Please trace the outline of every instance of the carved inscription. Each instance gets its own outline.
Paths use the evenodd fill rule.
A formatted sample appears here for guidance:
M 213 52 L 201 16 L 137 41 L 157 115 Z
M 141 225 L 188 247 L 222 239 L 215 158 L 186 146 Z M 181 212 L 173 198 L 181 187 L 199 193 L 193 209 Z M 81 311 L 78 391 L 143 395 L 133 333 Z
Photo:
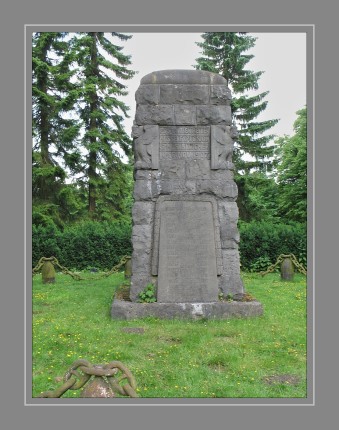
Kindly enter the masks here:
M 158 286 L 157 298 L 159 302 L 207 302 L 217 300 L 218 289 L 217 276 L 217 268 L 215 246 L 215 238 L 213 220 L 213 210 L 211 202 L 185 201 L 166 201 L 161 204 L 160 215 L 160 230 Z
M 159 127 L 160 141 L 160 160 L 198 159 L 210 159 L 210 126 L 165 126 Z

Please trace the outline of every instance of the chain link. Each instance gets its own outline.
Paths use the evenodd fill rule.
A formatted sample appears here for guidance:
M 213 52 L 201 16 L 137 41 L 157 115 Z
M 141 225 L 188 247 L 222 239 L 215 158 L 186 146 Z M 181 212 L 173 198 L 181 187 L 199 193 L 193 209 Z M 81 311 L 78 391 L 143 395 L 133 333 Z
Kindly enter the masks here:
M 108 272 L 96 277 L 83 278 L 79 274 L 72 272 L 68 269 L 60 264 L 55 257 L 42 257 L 39 261 L 35 268 L 33 268 L 32 273 L 32 277 L 39 273 L 45 262 L 51 262 L 53 265 L 58 267 L 61 271 L 61 272 L 70 276 L 76 280 L 96 280 L 108 277 L 114 273 L 117 273 L 122 266 L 124 266 L 130 257 L 131 256 L 123 256 L 118 264 L 116 265 Z
M 295 267 L 297 268 L 299 272 L 307 276 L 307 272 L 306 270 L 301 263 L 300 264 L 294 254 L 282 254 L 278 256 L 278 257 L 275 264 L 271 265 L 267 270 L 263 272 L 259 272 L 261 276 L 264 276 L 269 273 L 273 272 L 278 265 L 282 263 L 285 258 L 290 258 Z
M 80 359 L 75 361 L 65 374 L 63 379 L 65 384 L 52 391 L 46 391 L 40 394 L 39 398 L 58 398 L 60 397 L 69 390 L 77 390 L 83 387 L 93 377 L 102 377 L 110 386 L 113 392 L 125 396 L 136 398 L 138 397 L 136 390 L 136 381 L 130 370 L 123 364 L 119 361 L 113 361 L 104 365 L 92 365 L 88 360 Z M 124 385 L 121 384 L 124 380 Z

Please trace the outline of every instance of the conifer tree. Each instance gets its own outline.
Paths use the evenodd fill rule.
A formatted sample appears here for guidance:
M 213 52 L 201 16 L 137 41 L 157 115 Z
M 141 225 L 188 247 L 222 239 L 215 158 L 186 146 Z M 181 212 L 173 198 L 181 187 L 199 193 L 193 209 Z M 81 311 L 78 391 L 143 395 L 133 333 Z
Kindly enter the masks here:
M 97 201 L 112 200 L 112 186 L 117 193 L 117 181 L 121 183 L 119 187 L 122 193 L 125 185 L 127 186 L 122 174 L 127 168 L 122 161 L 122 155 L 131 156 L 131 140 L 124 130 L 122 122 L 123 118 L 128 116 L 128 107 L 119 98 L 127 94 L 123 81 L 131 78 L 135 73 L 126 67 L 131 64 L 130 57 L 123 54 L 122 47 L 115 44 L 112 40 L 119 39 L 123 41 L 132 37 L 118 33 L 111 33 L 111 39 L 107 34 L 100 32 L 93 32 L 89 33 L 76 33 L 72 40 L 72 47 L 76 57 L 79 98 L 77 105 L 77 111 L 83 125 L 83 134 L 80 145 L 85 149 L 86 153 L 82 161 L 82 167 L 84 174 L 82 181 L 86 184 L 88 193 L 88 213 L 93 217 L 98 215 Z
M 245 68 L 253 56 L 245 53 L 255 45 L 255 38 L 245 33 L 225 32 L 208 32 L 202 35 L 203 41 L 196 44 L 202 48 L 202 56 L 198 58 L 196 68 L 200 70 L 205 70 L 219 74 L 225 78 L 233 96 L 231 104 L 233 122 L 237 126 L 239 135 L 234 149 L 233 158 L 235 166 L 235 178 L 239 191 L 238 204 L 241 219 L 250 220 L 251 216 L 247 208 L 246 193 L 246 180 L 251 172 L 266 172 L 271 169 L 271 159 L 274 149 L 269 143 L 274 136 L 265 133 L 279 121 L 277 119 L 259 122 L 255 120 L 267 105 L 267 101 L 264 100 L 268 93 L 267 91 L 254 95 L 245 94 L 250 90 L 259 90 L 258 81 L 263 72 L 254 72 Z
M 41 32 L 33 34 L 32 45 L 32 112 L 33 156 L 32 177 L 34 210 L 35 221 L 49 216 L 58 224 L 62 224 L 59 203 L 66 200 L 72 199 L 71 192 L 64 193 L 60 195 L 63 189 L 66 176 L 65 166 L 72 168 L 79 159 L 79 151 L 76 146 L 76 138 L 79 132 L 80 126 L 79 122 L 69 117 L 69 112 L 73 109 L 77 94 L 72 79 L 74 72 L 71 67 L 73 59 L 68 42 L 65 40 L 67 33 L 46 32 Z

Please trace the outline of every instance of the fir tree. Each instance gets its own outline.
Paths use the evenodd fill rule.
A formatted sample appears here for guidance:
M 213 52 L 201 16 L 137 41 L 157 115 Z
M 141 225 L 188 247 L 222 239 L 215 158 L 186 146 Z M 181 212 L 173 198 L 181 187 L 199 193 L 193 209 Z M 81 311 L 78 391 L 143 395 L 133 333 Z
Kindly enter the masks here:
M 36 222 L 51 219 L 59 225 L 62 225 L 61 215 L 59 209 L 60 200 L 65 200 L 60 194 L 65 184 L 66 173 L 65 166 L 72 167 L 79 158 L 79 152 L 76 146 L 76 137 L 79 133 L 80 125 L 77 121 L 69 118 L 69 112 L 73 109 L 77 93 L 71 79 L 74 72 L 72 68 L 72 57 L 66 37 L 67 33 L 45 32 L 33 34 L 32 45 L 32 102 L 33 164 L 32 169 L 33 201 L 33 217 Z
M 123 167 L 122 155 L 131 156 L 131 140 L 123 128 L 122 121 L 124 117 L 128 117 L 128 107 L 119 99 L 126 94 L 126 88 L 123 81 L 131 78 L 135 73 L 127 68 L 130 63 L 130 57 L 122 53 L 122 47 L 115 44 L 103 32 L 93 32 L 91 33 L 76 33 L 72 40 L 72 45 L 76 56 L 77 70 L 77 77 L 80 96 L 77 105 L 77 110 L 83 125 L 83 136 L 80 144 L 87 152 L 82 164 L 84 174 L 83 181 L 87 184 L 88 196 L 88 209 L 91 216 L 98 215 L 97 201 L 111 200 L 109 196 L 115 185 L 114 180 L 120 181 L 120 187 L 122 191 L 125 182 L 121 176 L 127 167 Z M 132 37 L 117 33 L 111 33 L 112 39 L 126 40 Z
M 233 158 L 235 166 L 235 178 L 239 191 L 238 204 L 241 219 L 251 220 L 251 215 L 247 207 L 246 193 L 246 182 L 249 174 L 253 172 L 265 172 L 271 169 L 271 159 L 275 147 L 268 145 L 274 136 L 265 133 L 279 121 L 277 119 L 259 122 L 255 120 L 261 112 L 265 110 L 268 102 L 264 100 L 268 92 L 252 95 L 245 94 L 251 90 L 259 90 L 258 81 L 263 72 L 254 72 L 245 68 L 253 56 L 245 53 L 251 48 L 255 46 L 255 38 L 244 33 L 226 32 L 209 32 L 202 34 L 203 41 L 196 44 L 202 48 L 202 57 L 198 58 L 196 68 L 200 70 L 206 70 L 223 76 L 232 92 L 233 98 L 231 104 L 233 121 L 237 128 L 239 135 L 234 149 Z

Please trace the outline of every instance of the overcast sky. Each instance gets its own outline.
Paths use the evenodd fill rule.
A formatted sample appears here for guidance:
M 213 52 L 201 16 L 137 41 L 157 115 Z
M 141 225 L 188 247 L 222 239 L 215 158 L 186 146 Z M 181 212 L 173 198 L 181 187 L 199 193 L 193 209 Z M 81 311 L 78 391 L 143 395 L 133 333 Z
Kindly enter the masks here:
M 269 131 L 278 136 L 293 135 L 293 124 L 296 119 L 296 112 L 306 105 L 306 33 L 249 33 L 257 39 L 255 47 L 245 53 L 253 54 L 254 58 L 248 64 L 246 68 L 255 72 L 260 71 L 265 72 L 259 80 L 259 89 L 256 93 L 267 91 L 271 92 L 266 98 L 268 105 L 265 111 L 257 118 L 259 121 L 271 119 L 280 118 L 278 124 Z M 147 74 L 157 70 L 174 69 L 194 69 L 195 60 L 201 55 L 201 49 L 194 43 L 202 41 L 200 33 L 133 33 L 131 39 L 124 43 L 123 53 L 131 56 L 132 64 L 130 68 L 138 72 L 133 79 L 127 81 L 129 96 L 124 98 L 124 102 L 130 107 L 130 114 L 131 118 L 125 121 L 126 129 L 129 135 L 135 112 L 135 102 L 134 95 L 140 83 L 141 78 Z

